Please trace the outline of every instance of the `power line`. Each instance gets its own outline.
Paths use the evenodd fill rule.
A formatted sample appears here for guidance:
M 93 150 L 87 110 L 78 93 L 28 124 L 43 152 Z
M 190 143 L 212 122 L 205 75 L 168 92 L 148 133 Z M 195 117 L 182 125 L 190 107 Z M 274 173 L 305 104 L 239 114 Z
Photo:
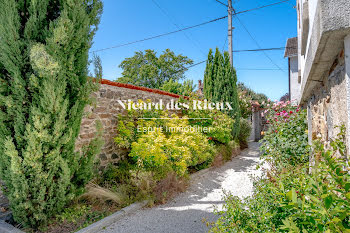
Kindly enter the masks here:
M 235 50 L 232 52 L 255 52 L 266 51 L 277 50 L 281 50 L 287 48 L 296 48 L 294 47 L 278 47 L 276 48 L 269 48 L 259 49 L 241 50 Z M 257 68 L 237 68 L 235 69 L 242 70 L 276 70 L 283 71 L 283 72 L 287 69 L 283 69 L 279 67 L 277 69 L 267 68 L 269 69 Z M 203 60 L 203 61 L 198 62 L 189 66 L 185 68 L 174 72 L 173 74 L 175 74 L 179 72 L 188 70 L 188 69 L 204 63 L 208 61 L 207 60 Z
M 243 27 L 250 37 L 255 43 L 257 46 L 261 51 L 271 62 L 271 63 L 284 73 L 286 72 L 278 65 L 278 64 L 274 62 L 270 56 L 265 52 L 267 50 L 262 49 L 260 45 L 257 41 L 249 31 L 247 28 L 242 22 L 239 18 L 238 16 L 236 17 L 237 19 Z
M 287 48 L 297 48 L 295 47 L 280 47 L 276 48 L 268 48 L 260 49 L 262 48 L 256 49 L 240 50 L 233 50 L 233 52 L 249 52 L 264 51 L 272 51 L 279 50 L 283 50 Z
M 247 10 L 242 11 L 238 12 L 241 13 L 239 14 L 244 13 L 257 10 L 272 6 L 288 2 L 291 0 L 282 0 L 284 1 L 276 2 L 271 4 L 265 5 L 258 7 Z
M 251 11 L 253 11 L 268 7 L 284 3 L 287 3 L 291 0 L 285 0 L 277 2 L 271 4 L 265 5 L 258 7 L 247 10 L 245 10 L 238 13 L 245 13 Z M 214 0 L 224 6 L 228 7 L 228 5 L 218 0 Z
M 222 48 L 222 52 L 223 54 L 227 43 L 227 41 L 228 39 L 226 35 L 225 37 L 226 37 L 224 44 Z
M 160 5 L 156 0 L 152 0 L 152 1 L 162 12 L 165 16 L 169 18 L 169 19 L 176 28 L 180 30 L 181 29 L 179 25 L 175 22 L 174 17 L 171 17 L 169 13 L 163 8 Z M 187 39 L 195 45 L 200 51 L 204 56 L 205 54 L 205 53 L 201 48 L 199 42 L 195 41 L 186 34 L 187 33 L 183 31 L 183 33 Z M 183 27 L 182 24 L 181 26 Z
M 251 71 L 249 70 L 254 71 L 272 71 L 277 70 L 275 71 L 280 71 L 280 69 L 272 68 L 234 68 L 237 70 L 244 70 Z M 288 69 L 284 69 L 282 70 L 286 70 Z
M 106 48 L 93 51 L 94 52 L 100 52 L 106 50 L 122 47 L 133 44 L 149 40 L 165 36 L 180 32 L 187 30 L 205 25 L 211 23 L 227 18 L 229 16 L 224 16 L 219 18 L 218 18 L 208 21 L 202 23 L 187 27 L 177 30 L 166 33 L 161 34 L 154 36 L 138 40 L 126 43 L 113 46 Z
M 154 39 L 165 36 L 180 32 L 198 27 L 211 23 L 221 20 L 225 19 L 229 16 L 225 16 L 218 18 L 208 21 L 198 24 L 180 29 L 173 31 L 146 38 L 126 43 L 113 46 L 101 49 L 96 50 L 89 53 L 99 52 L 111 49 L 122 47 L 137 43 L 143 42 L 145 41 Z M 283 0 L 285 1 L 277 2 L 272 4 L 266 5 L 251 9 L 238 12 L 234 12 L 233 16 L 234 15 L 236 15 L 252 11 L 261 9 L 267 7 L 290 1 L 291 0 Z
M 228 5 L 218 0 L 214 0 L 217 2 L 227 7 L 228 7 Z

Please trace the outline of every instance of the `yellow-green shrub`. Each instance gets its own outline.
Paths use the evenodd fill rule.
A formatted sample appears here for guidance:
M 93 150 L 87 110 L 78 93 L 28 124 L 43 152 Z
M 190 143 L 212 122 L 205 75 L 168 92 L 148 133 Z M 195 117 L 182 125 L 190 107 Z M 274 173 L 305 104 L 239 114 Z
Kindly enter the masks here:
M 140 168 L 152 171 L 156 173 L 161 177 L 165 176 L 168 171 L 175 171 L 179 176 L 183 176 L 186 173 L 189 166 L 194 166 L 212 159 L 214 149 L 204 135 L 199 132 L 190 130 L 188 131 L 182 130 L 171 132 L 164 132 L 159 129 L 154 131 L 150 131 L 140 136 L 137 141 L 132 143 L 131 151 L 129 155 L 137 161 L 137 164 Z M 176 127 L 177 129 L 190 127 L 186 118 L 179 119 L 175 114 L 172 119 L 165 122 L 165 127 Z

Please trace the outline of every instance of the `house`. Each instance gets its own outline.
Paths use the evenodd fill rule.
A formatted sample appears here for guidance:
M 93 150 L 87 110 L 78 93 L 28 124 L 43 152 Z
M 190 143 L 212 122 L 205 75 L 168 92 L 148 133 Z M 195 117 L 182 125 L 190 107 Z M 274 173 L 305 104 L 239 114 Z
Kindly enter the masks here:
M 320 138 L 325 142 L 331 141 L 336 137 L 339 130 L 336 126 L 345 125 L 347 129 L 346 132 L 347 139 L 346 143 L 349 152 L 350 146 L 350 56 L 350 0 L 297 0 L 298 30 L 298 72 L 300 76 L 300 94 L 299 104 L 306 108 L 308 113 L 309 136 L 309 140 Z
M 288 64 L 289 70 L 288 68 L 289 80 L 289 86 L 288 99 L 292 101 L 292 103 L 298 104 L 297 103 L 299 102 L 301 93 L 300 94 L 301 88 L 301 80 L 299 75 L 298 62 L 298 39 L 299 38 L 295 37 L 287 40 L 287 41 L 284 58 L 288 58 Z

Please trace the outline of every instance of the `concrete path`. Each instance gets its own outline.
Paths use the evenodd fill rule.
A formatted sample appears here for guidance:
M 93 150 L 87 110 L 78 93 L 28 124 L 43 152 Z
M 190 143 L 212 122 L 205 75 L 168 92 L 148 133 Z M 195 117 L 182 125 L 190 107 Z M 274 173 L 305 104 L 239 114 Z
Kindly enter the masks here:
M 199 172 L 191 176 L 191 181 L 190 186 L 187 191 L 179 195 L 167 204 L 141 210 L 124 218 L 100 232 L 107 233 L 190 233 L 207 232 L 208 229 L 203 221 L 214 221 L 218 218 L 213 213 L 214 205 L 220 208 L 223 203 L 223 190 L 229 191 L 234 195 L 241 197 L 251 195 L 252 191 L 252 183 L 249 176 L 253 174 L 257 175 L 261 173 L 255 169 L 256 165 L 259 160 L 259 143 L 249 143 L 249 149 L 245 150 L 231 161 L 218 168 L 213 168 Z

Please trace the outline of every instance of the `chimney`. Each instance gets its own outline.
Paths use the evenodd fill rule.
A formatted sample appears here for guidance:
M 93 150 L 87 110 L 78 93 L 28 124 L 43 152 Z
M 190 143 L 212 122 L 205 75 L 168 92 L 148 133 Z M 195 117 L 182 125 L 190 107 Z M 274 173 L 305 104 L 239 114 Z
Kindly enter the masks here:
M 198 88 L 201 88 L 202 86 L 202 80 L 198 80 Z

